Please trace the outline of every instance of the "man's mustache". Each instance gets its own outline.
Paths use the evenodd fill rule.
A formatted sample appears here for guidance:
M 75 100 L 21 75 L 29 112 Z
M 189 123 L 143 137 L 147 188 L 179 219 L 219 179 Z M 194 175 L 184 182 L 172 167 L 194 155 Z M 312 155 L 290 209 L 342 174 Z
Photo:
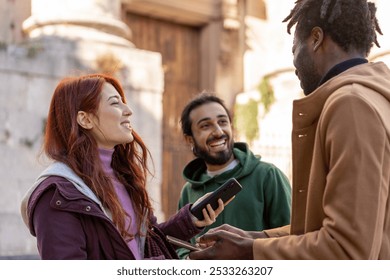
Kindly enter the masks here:
M 213 136 L 207 139 L 206 144 L 208 144 L 213 141 L 220 140 L 227 140 L 230 138 L 225 134 L 220 137 L 213 137 Z

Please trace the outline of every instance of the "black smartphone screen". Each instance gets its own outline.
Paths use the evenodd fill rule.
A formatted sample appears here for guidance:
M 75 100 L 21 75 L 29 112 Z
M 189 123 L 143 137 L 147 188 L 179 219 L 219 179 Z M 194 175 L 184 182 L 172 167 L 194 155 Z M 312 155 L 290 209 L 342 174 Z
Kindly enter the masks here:
M 202 209 L 206 207 L 207 203 L 208 205 L 209 203 L 214 210 L 218 208 L 218 199 L 221 198 L 224 203 L 234 196 L 235 195 L 240 191 L 241 191 L 242 187 L 239 183 L 235 178 L 232 178 L 228 180 L 222 185 L 212 193 L 200 202 L 199 203 L 192 206 L 191 210 L 190 210 L 192 214 L 200 220 L 204 219 L 202 211 Z

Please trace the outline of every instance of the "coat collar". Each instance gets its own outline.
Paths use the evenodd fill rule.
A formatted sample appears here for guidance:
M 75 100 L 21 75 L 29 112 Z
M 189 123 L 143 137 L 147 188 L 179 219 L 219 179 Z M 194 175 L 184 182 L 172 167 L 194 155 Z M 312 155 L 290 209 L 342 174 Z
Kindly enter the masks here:
M 383 80 L 383 76 L 377 74 L 381 73 L 389 71 L 387 67 L 383 62 L 378 62 L 376 63 L 370 63 L 360 64 L 349 68 L 340 74 L 331 78 L 309 95 L 293 102 L 293 130 L 297 130 L 308 127 L 317 121 L 328 98 L 338 89 L 344 86 L 351 85 L 358 83 L 366 87 L 371 88 L 385 96 L 390 101 L 390 96 L 387 87 L 390 81 Z

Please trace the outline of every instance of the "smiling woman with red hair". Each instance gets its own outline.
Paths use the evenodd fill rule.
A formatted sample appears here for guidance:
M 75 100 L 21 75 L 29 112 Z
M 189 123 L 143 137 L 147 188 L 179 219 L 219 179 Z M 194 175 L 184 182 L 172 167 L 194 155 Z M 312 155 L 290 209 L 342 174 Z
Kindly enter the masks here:
M 110 76 L 99 74 L 92 74 L 79 77 L 64 78 L 55 89 L 51 102 L 45 133 L 44 145 L 45 154 L 54 161 L 39 177 L 27 193 L 22 203 L 22 216 L 32 235 L 37 237 L 38 249 L 42 259 L 164 259 L 177 258 L 175 251 L 165 239 L 165 235 L 171 235 L 186 241 L 201 231 L 204 226 L 210 225 L 224 208 L 221 202 L 217 210 L 213 211 L 210 206 L 203 210 L 204 220 L 198 220 L 190 214 L 190 204 L 164 223 L 157 224 L 146 188 L 146 179 L 149 172 L 148 165 L 149 151 L 138 134 L 132 129 L 130 117 L 133 112 L 126 102 L 124 91 L 118 80 Z

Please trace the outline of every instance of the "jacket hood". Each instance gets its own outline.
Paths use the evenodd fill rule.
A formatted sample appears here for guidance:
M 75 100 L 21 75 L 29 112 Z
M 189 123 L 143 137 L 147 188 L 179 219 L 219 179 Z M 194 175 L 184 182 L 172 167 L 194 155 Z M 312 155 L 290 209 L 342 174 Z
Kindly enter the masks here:
M 251 173 L 254 168 L 258 165 L 261 157 L 259 156 L 255 156 L 250 150 L 247 144 L 242 142 L 235 142 L 234 145 L 233 152 L 235 159 L 239 161 L 239 164 L 233 169 L 229 171 L 223 173 L 213 178 L 203 179 L 202 175 L 206 172 L 207 168 L 205 163 L 203 159 L 197 158 L 188 163 L 185 167 L 183 171 L 183 178 L 188 182 L 195 188 L 203 186 L 205 183 L 211 179 L 215 179 L 219 183 L 223 183 L 228 179 L 232 177 L 238 179 L 247 175 Z
M 310 95 L 294 101 L 293 117 L 303 108 L 311 107 L 313 113 L 305 118 L 305 124 L 300 125 L 309 125 L 315 121 L 311 117 L 312 115 L 315 119 L 319 116 L 324 104 L 329 96 L 341 87 L 355 84 L 359 84 L 370 89 L 383 96 L 386 100 L 390 102 L 390 71 L 384 62 L 378 62 L 374 63 L 367 63 L 358 65 L 350 68 L 338 75 L 330 79 L 310 94 Z
M 73 184 L 77 190 L 98 204 L 105 214 L 110 218 L 109 212 L 103 206 L 101 202 L 98 198 L 93 192 L 74 171 L 69 167 L 65 164 L 61 162 L 54 162 L 39 175 L 35 182 L 25 194 L 22 200 L 21 207 L 21 211 L 22 217 L 26 225 L 29 226 L 28 211 L 28 206 L 30 198 L 34 191 L 40 184 L 43 181 L 50 176 L 57 176 L 65 178 Z
M 326 91 L 332 92 L 343 86 L 350 84 L 359 84 L 371 89 L 376 92 L 382 95 L 386 99 L 390 102 L 390 71 L 386 64 L 382 62 L 378 62 L 374 63 L 370 63 L 358 65 L 347 70 L 341 75 L 335 77 L 323 85 Z

